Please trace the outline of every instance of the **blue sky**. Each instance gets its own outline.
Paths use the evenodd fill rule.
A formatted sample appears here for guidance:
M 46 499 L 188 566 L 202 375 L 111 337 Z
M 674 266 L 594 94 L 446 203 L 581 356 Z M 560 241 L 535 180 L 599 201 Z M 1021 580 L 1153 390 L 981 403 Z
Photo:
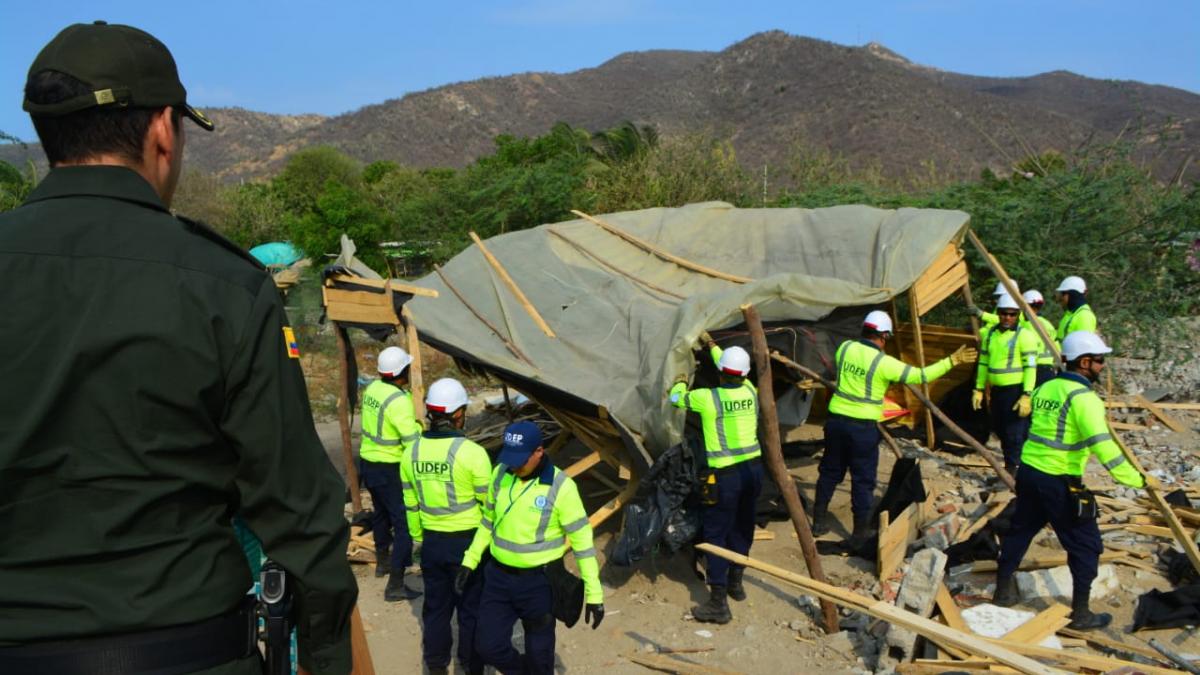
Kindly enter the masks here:
M 524 0 L 512 2 L 405 2 L 244 0 L 240 2 L 176 3 L 134 1 L 3 0 L 0 11 L 0 130 L 29 140 L 33 129 L 20 107 L 26 69 L 41 46 L 66 24 L 102 19 L 135 25 L 160 37 L 173 50 L 192 103 L 198 107 L 237 106 L 266 112 L 335 114 L 446 83 L 528 71 L 565 72 L 597 65 L 624 51 L 654 49 L 720 50 L 754 33 L 772 29 L 856 46 L 874 40 L 917 62 L 960 73 L 1019 77 L 1062 68 L 1093 77 L 1138 80 L 1200 92 L 1200 3 L 1195 0 L 1004 0 L 782 1 Z

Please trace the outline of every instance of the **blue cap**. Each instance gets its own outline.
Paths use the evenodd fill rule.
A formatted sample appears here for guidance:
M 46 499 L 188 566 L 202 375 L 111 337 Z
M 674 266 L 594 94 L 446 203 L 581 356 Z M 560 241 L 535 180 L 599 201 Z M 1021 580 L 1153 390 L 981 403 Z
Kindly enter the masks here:
M 500 452 L 497 461 L 509 467 L 519 467 L 525 464 L 538 447 L 542 446 L 542 434 L 540 429 L 533 421 L 521 421 L 507 425 L 503 437 L 503 444 Z

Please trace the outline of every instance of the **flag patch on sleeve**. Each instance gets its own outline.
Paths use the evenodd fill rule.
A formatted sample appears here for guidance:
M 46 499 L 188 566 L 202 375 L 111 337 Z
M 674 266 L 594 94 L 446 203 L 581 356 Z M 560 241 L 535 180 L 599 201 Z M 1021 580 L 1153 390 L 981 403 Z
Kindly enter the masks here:
M 300 353 L 296 339 L 292 328 L 287 326 L 282 327 L 285 345 L 289 358 L 300 359 Z

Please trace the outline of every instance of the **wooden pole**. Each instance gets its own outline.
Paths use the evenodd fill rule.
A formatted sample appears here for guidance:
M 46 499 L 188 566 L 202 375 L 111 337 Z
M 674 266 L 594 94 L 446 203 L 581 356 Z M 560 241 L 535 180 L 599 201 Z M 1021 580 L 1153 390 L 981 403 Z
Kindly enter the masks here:
M 711 277 L 742 284 L 754 281 L 750 278 L 725 273 L 693 262 L 667 252 L 658 247 L 598 218 L 592 216 L 578 210 L 571 210 L 573 214 L 592 223 L 665 261 L 673 263 L 688 270 L 704 274 Z
M 420 424 L 425 425 L 426 412 L 424 399 L 425 395 L 420 344 L 417 328 L 411 311 L 406 303 L 402 309 L 402 316 L 405 326 L 408 349 L 412 362 L 409 367 L 409 380 L 416 419 Z
M 1195 542 L 1184 527 L 1171 507 L 1160 492 L 1146 485 L 1146 490 L 1154 506 L 1162 515 L 1175 539 L 1180 545 L 1195 569 L 1200 573 L 1200 553 Z M 1127 460 L 1140 474 L 1147 475 L 1145 470 L 1136 456 L 1128 447 L 1120 436 L 1110 427 L 1110 433 Z
M 361 495 L 357 468 L 354 458 L 351 442 L 351 422 L 353 413 L 350 409 L 348 399 L 349 386 L 348 359 L 354 358 L 353 352 L 349 350 L 343 327 L 335 323 L 334 328 L 338 346 L 340 371 L 340 384 L 337 402 L 338 417 L 347 479 L 353 509 L 356 514 L 362 510 Z
M 906 628 L 929 639 L 961 649 L 969 653 L 992 658 L 1023 673 L 1042 675 L 1059 675 L 1061 671 L 1023 656 L 984 638 L 954 629 L 896 606 L 888 602 L 860 595 L 836 586 L 802 576 L 789 571 L 710 544 L 700 544 L 696 547 L 708 554 L 718 555 L 731 561 L 763 572 L 799 587 L 819 597 L 884 620 L 888 623 Z
M 547 337 L 554 338 L 556 335 L 501 264 L 487 248 L 477 234 L 472 231 L 468 233 L 487 261 L 500 277 L 535 323 Z
M 375 675 L 375 671 L 361 616 L 356 604 L 351 613 L 351 629 L 352 675 Z
M 920 320 L 915 291 L 910 288 L 909 295 L 909 300 L 914 333 L 916 352 L 918 360 L 918 364 L 922 369 L 926 366 Z M 927 446 L 932 450 L 935 444 L 935 439 L 932 412 L 926 407 L 925 414 L 927 437 Z M 927 399 L 929 395 L 928 383 L 922 383 L 921 387 Z
M 687 299 L 684 295 L 679 294 L 654 284 L 623 269 L 600 257 L 588 248 L 564 235 L 553 228 L 548 227 L 546 231 L 562 240 L 592 260 L 610 270 L 658 293 L 680 300 Z
M 434 269 L 442 281 L 468 310 L 497 336 L 512 354 L 531 366 L 535 365 L 519 348 L 502 334 L 499 329 L 478 311 L 449 280 L 439 265 L 435 264 Z
M 771 352 L 771 358 L 813 379 L 820 381 L 831 393 L 836 390 L 836 383 L 817 372 L 793 361 L 775 352 Z M 903 453 L 895 439 L 886 429 L 882 423 L 876 423 L 881 435 L 897 459 L 903 458 Z
M 961 290 L 964 299 L 968 306 L 975 306 L 971 289 L 969 277 L 965 281 Z M 980 328 L 978 318 L 973 315 L 969 318 L 977 343 L 980 339 Z
M 766 338 L 757 310 L 751 304 L 740 306 L 752 341 L 753 356 L 758 373 L 758 393 L 763 433 L 762 446 L 767 465 L 780 489 L 799 540 L 807 568 L 811 577 L 823 582 L 825 578 L 810 525 L 795 485 L 788 471 L 783 458 L 774 395 L 770 360 Z M 822 599 L 821 606 L 826 632 L 831 634 L 838 631 L 838 618 L 836 608 L 828 599 Z
M 1053 352 L 1056 362 L 1062 365 L 1062 357 L 1057 344 L 1053 338 L 1038 319 L 1036 314 L 1024 299 L 1016 285 L 1007 274 L 1000 262 L 991 254 L 971 229 L 966 230 L 967 236 L 980 253 L 990 268 L 1025 314 L 1029 323 L 1035 330 L 1041 338 L 1046 347 Z
M 991 452 L 955 423 L 915 386 L 907 384 L 905 386 L 918 397 L 927 408 L 943 422 L 943 424 L 980 455 L 1000 477 L 1007 487 L 1015 492 L 1015 482 L 1013 478 L 997 461 Z

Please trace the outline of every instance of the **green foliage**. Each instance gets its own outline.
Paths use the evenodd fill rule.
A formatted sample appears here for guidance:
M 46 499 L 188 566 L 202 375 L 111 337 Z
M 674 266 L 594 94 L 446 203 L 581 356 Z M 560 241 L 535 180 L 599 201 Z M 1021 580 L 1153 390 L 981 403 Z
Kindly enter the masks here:
M 755 182 L 738 163 L 731 144 L 703 136 L 686 136 L 666 140 L 621 162 L 611 171 L 591 179 L 590 186 L 595 196 L 595 210 L 609 212 L 656 207 L 673 207 L 691 203 L 718 200 L 741 206 L 750 206 Z
M 4 161 L 0 161 L 0 212 L 15 208 L 21 204 L 32 190 L 37 181 L 36 171 L 31 161 L 23 171 Z M 5 132 L 0 129 L 0 143 L 24 144 L 17 138 Z
M 357 187 L 362 181 L 361 169 L 358 163 L 334 148 L 327 146 L 320 146 L 299 151 L 292 155 L 283 170 L 272 182 L 278 197 L 285 208 L 294 213 L 303 214 L 316 208 L 316 201 L 329 180 L 347 186 Z
M 387 232 L 382 215 L 378 208 L 362 198 L 361 191 L 330 178 L 316 196 L 313 208 L 300 214 L 291 213 L 284 217 L 290 241 L 319 265 L 324 254 L 338 252 L 340 238 L 343 233 L 350 237 L 358 247 L 357 256 L 366 264 L 376 269 L 385 269 L 382 253 L 377 244 L 386 238 Z

